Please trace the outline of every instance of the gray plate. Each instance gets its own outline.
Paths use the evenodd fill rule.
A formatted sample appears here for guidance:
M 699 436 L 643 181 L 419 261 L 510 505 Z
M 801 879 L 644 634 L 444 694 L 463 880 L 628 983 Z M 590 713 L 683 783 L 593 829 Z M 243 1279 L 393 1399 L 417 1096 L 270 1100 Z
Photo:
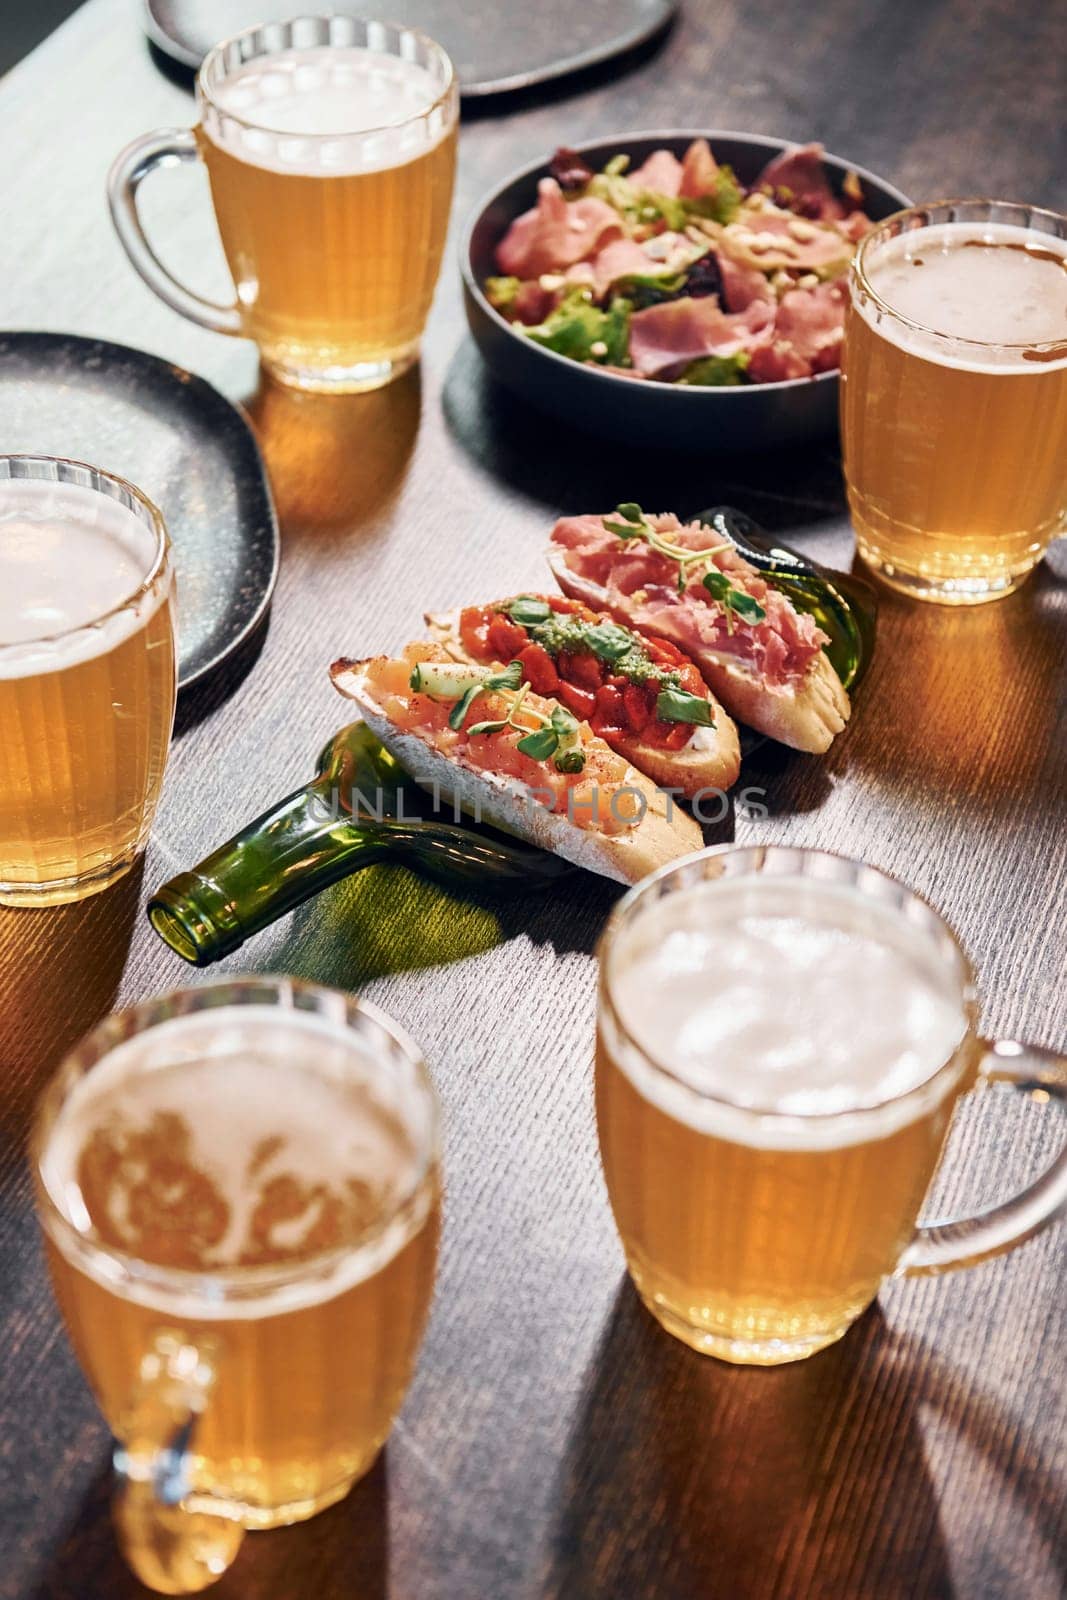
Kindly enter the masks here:
M 206 676 L 247 638 L 266 611 L 277 575 L 279 552 L 277 520 L 265 472 L 253 435 L 239 412 L 205 380 L 145 352 L 107 342 L 48 332 L 0 332 L 0 447 L 5 453 L 32 452 L 77 458 L 130 479 L 161 508 L 171 537 L 178 584 L 179 686 L 185 688 Z
M 357 2 L 340 5 L 337 10 L 358 17 L 385 17 L 423 30 L 445 47 L 455 64 L 463 98 L 478 97 L 522 89 L 593 66 L 645 43 L 668 24 L 676 9 L 675 0 L 536 0 L 536 27 L 526 25 L 531 12 L 493 0 L 380 0 L 363 5 Z M 195 70 L 216 42 L 262 22 L 288 19 L 299 10 L 285 0 L 144 0 L 144 28 L 155 45 L 178 63 Z
M 837 426 L 838 376 L 836 371 L 777 383 L 717 388 L 686 387 L 619 376 L 570 360 L 527 339 L 491 307 L 480 286 L 495 270 L 494 250 L 512 220 L 536 202 L 538 181 L 547 173 L 548 158 L 509 176 L 472 214 L 460 244 L 460 259 L 468 321 L 481 354 L 497 379 L 525 399 L 577 429 L 594 431 L 623 445 L 631 441 L 662 448 L 706 451 L 729 451 L 801 444 L 832 433 Z M 672 149 L 680 157 L 693 139 L 706 136 L 716 159 L 733 167 L 742 184 L 752 184 L 765 164 L 792 141 L 721 130 L 698 129 L 624 133 L 576 146 L 596 170 L 616 153 L 629 153 L 635 168 L 656 148 Z M 868 214 L 876 221 L 911 203 L 901 192 L 882 178 L 827 152 L 823 157 L 830 184 L 838 192 L 849 169 L 859 174 Z

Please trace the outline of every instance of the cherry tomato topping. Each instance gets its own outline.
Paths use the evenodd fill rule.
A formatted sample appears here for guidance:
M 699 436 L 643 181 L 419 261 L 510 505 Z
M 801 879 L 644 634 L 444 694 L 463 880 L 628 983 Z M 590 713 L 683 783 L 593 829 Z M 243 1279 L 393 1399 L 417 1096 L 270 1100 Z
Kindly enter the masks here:
M 520 652 L 518 658 L 522 664 L 524 677 L 537 694 L 554 694 L 558 688 L 560 680 L 551 656 L 542 646 L 534 642 L 529 642 Z
M 484 657 L 491 654 L 487 636 L 489 624 L 494 614 L 486 607 L 468 607 L 460 613 L 459 628 L 461 642 L 466 652 L 475 658 Z
M 563 705 L 581 720 L 589 720 L 593 717 L 596 704 L 595 695 L 565 681 L 559 681 L 554 693 Z
M 682 664 L 690 665 L 689 661 L 678 648 L 666 640 L 647 638 L 643 641 L 646 650 L 653 662 L 659 665 L 674 667 Z
M 626 713 L 622 694 L 615 686 L 605 685 L 596 692 L 596 723 L 603 727 L 621 730 L 627 726 Z
M 561 651 L 557 661 L 557 668 L 561 677 L 594 694 L 604 682 L 604 672 L 601 662 L 592 652 L 583 650 L 575 652 Z
M 654 717 L 654 711 L 649 705 L 643 688 L 631 684 L 623 692 L 623 699 L 628 725 L 633 732 L 641 733 L 644 728 Z
M 505 661 L 515 658 L 529 642 L 526 630 L 502 613 L 496 613 L 488 627 L 488 643 L 497 657 Z
M 680 722 L 665 722 L 657 718 L 646 727 L 643 737 L 649 742 L 672 751 L 681 750 L 689 741 L 693 732 L 692 725 Z

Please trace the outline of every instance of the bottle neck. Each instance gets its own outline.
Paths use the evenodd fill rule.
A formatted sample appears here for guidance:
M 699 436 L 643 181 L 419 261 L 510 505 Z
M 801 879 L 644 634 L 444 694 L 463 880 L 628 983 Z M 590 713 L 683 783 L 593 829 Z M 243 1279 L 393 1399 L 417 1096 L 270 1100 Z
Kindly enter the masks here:
M 318 891 L 385 854 L 389 845 L 374 824 L 355 823 L 339 809 L 336 783 L 323 776 L 261 816 L 190 871 L 180 873 L 155 892 L 146 909 L 154 930 L 172 950 L 194 965 L 209 965 L 238 948 L 244 941 Z

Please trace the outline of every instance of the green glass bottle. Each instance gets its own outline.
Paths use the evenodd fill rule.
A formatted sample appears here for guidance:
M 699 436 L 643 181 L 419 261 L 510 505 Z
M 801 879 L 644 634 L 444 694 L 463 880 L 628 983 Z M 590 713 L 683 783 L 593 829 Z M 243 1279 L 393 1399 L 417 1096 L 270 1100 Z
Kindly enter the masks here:
M 314 780 L 262 815 L 190 870 L 179 874 L 156 890 L 146 909 L 153 929 L 174 952 L 195 965 L 209 965 L 238 948 L 245 940 L 327 886 L 374 862 L 397 859 L 452 887 L 498 885 L 529 889 L 555 881 L 572 869 L 556 857 L 478 824 L 431 813 L 431 802 L 361 722 L 342 728 L 321 751 Z

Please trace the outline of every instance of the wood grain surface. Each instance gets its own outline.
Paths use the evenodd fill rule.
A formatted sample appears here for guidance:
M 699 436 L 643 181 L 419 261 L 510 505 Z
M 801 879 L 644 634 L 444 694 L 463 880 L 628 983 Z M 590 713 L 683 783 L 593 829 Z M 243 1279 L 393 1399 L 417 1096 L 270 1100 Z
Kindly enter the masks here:
M 920 1596 L 1055 1600 L 1065 1589 L 1063 1234 L 1047 1233 L 1006 1260 L 943 1279 L 891 1285 L 842 1344 L 793 1369 L 736 1371 L 695 1355 L 658 1331 L 627 1285 L 599 1171 L 592 1114 L 593 945 L 616 891 L 588 877 L 541 897 L 459 900 L 397 869 L 376 868 L 328 892 L 230 958 L 224 969 L 284 971 L 369 993 L 425 1046 L 445 1105 L 448 1205 L 438 1294 L 416 1382 L 383 1459 L 349 1500 L 307 1526 L 249 1539 L 219 1600 L 765 1600 L 920 1600 Z M 7 1600 L 120 1600 L 143 1593 L 116 1556 L 108 1518 L 108 1440 L 59 1326 L 39 1249 L 22 1146 L 33 1097 L 65 1047 L 111 1006 L 198 979 L 146 927 L 144 895 L 302 780 L 326 736 L 347 717 L 324 671 L 331 658 L 397 646 L 416 631 L 422 613 L 542 581 L 541 547 L 554 516 L 631 500 L 681 510 L 730 501 L 824 561 L 847 565 L 852 555 L 836 453 L 677 460 L 566 434 L 489 386 L 464 329 L 454 256 L 448 255 L 420 369 L 380 394 L 350 399 L 306 398 L 260 383 L 252 347 L 195 330 L 153 299 L 127 265 L 107 220 L 102 181 L 112 154 L 143 129 L 192 121 L 190 96 L 151 61 L 128 0 L 93 0 L 0 85 L 0 321 L 133 342 L 200 372 L 249 409 L 272 476 L 285 536 L 281 579 L 262 648 L 186 700 L 144 874 L 70 911 L 0 913 L 2 1372 L 0 1595 Z M 930 897 L 958 927 L 981 972 L 986 1030 L 1062 1047 L 1067 1039 L 1064 920 L 1067 873 L 1067 563 L 1062 546 L 1017 597 L 966 615 L 884 601 L 878 657 L 849 732 L 823 761 L 764 746 L 744 776 L 766 790 L 767 821 L 736 823 L 736 837 L 821 845 L 876 862 Z M 624 129 L 702 123 L 823 142 L 919 196 L 983 192 L 1063 206 L 1062 11 L 1039 0 L 691 1 L 660 51 L 549 98 L 486 108 L 462 130 L 457 222 L 490 183 L 554 145 Z M 986 1200 L 1037 1167 L 1062 1133 L 1053 1110 L 1012 1109 L 992 1095 L 960 1117 L 934 1202 L 938 1211 Z M 145 191 L 147 221 L 169 262 L 208 290 L 224 288 L 202 175 L 184 170 L 158 175 Z M 536 29 L 537 7 L 514 5 L 514 26 Z

